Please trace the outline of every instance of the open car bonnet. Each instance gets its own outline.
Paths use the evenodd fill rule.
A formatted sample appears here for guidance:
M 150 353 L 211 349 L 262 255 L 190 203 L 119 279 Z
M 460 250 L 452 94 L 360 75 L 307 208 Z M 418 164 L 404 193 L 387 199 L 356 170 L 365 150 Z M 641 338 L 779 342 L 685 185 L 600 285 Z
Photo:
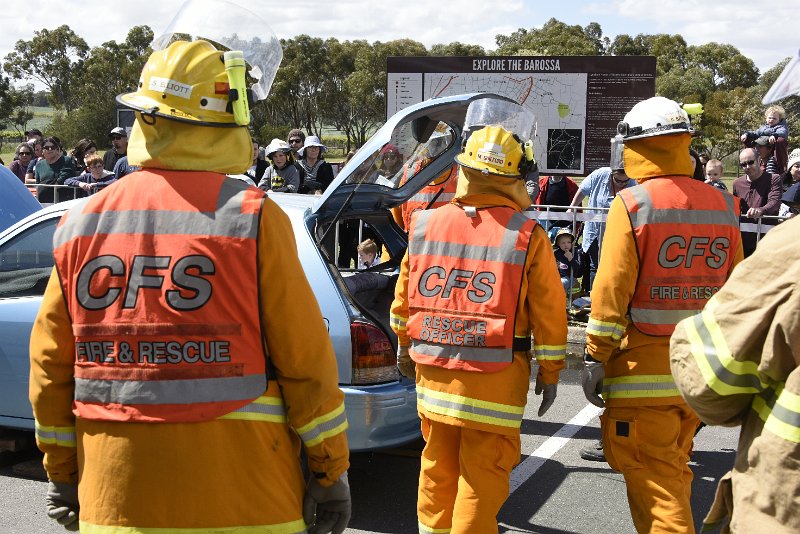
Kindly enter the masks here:
M 21 181 L 8 169 L 0 165 L 0 186 L 3 192 L 0 196 L 0 232 L 11 226 L 24 218 L 28 215 L 42 209 L 42 206 Z
M 340 215 L 351 216 L 389 209 L 405 202 L 426 185 L 454 164 L 454 157 L 461 151 L 461 133 L 467 109 L 471 102 L 482 98 L 509 99 L 490 93 L 474 93 L 431 99 L 406 108 L 396 113 L 360 148 L 314 205 L 313 212 L 323 220 L 335 216 L 346 203 L 346 209 Z

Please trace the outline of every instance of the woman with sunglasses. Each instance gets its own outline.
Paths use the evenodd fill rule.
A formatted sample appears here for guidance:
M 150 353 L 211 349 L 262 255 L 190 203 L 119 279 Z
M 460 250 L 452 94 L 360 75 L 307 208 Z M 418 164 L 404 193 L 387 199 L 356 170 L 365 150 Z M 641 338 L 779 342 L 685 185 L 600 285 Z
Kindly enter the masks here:
M 33 147 L 26 142 L 18 145 L 15 150 L 15 158 L 8 167 L 24 184 L 25 182 L 25 175 L 29 164 L 33 155 Z
M 66 179 L 77 175 L 74 159 L 70 156 L 64 156 L 60 141 L 57 137 L 48 137 L 43 140 L 43 156 L 37 163 L 34 170 L 35 183 L 50 186 L 48 187 L 37 187 L 37 197 L 40 203 L 50 203 L 67 200 L 74 198 L 67 191 L 51 186 L 63 185 Z

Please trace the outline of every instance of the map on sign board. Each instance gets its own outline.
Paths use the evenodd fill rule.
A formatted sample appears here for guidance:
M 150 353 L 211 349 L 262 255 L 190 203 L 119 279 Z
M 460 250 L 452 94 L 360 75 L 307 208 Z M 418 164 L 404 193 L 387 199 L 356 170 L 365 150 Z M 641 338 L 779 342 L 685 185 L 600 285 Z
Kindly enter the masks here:
M 542 174 L 586 175 L 597 167 L 608 165 L 610 139 L 615 133 L 616 124 L 634 103 L 654 95 L 655 63 L 653 58 L 636 58 L 632 61 L 616 57 L 575 57 L 551 59 L 507 58 L 424 58 L 388 57 L 387 117 L 409 105 L 432 98 L 466 93 L 489 92 L 508 97 L 535 113 L 537 124 L 534 151 Z
M 535 141 L 535 152 L 542 159 L 542 155 L 546 155 L 546 162 L 540 160 L 540 166 L 548 170 L 582 172 L 582 151 L 586 121 L 587 97 L 587 75 L 583 73 L 552 74 L 548 73 L 483 73 L 479 74 L 465 73 L 444 73 L 426 75 L 423 95 L 425 99 L 467 93 L 487 91 L 509 97 L 533 112 L 537 120 L 537 135 Z

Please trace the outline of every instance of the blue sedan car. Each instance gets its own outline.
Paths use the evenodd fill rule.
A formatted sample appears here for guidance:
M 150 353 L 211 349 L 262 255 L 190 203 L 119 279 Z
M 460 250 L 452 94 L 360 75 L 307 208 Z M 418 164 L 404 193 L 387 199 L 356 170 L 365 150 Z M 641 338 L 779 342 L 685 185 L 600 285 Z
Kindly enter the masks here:
M 469 94 L 430 100 L 398 112 L 357 152 L 322 196 L 270 193 L 270 197 L 288 214 L 292 224 L 302 265 L 322 310 L 337 357 L 340 388 L 344 390 L 350 450 L 359 451 L 396 446 L 420 437 L 414 383 L 398 375 L 395 359 L 397 340 L 389 325 L 389 312 L 399 265 L 407 245 L 407 235 L 395 222 L 390 210 L 400 205 L 453 164 L 453 158 L 460 150 L 461 129 L 468 104 L 478 98 L 500 98 L 493 94 Z M 0 426 L 33 430 L 33 417 L 28 399 L 29 337 L 53 263 L 52 238 L 59 219 L 75 200 L 42 208 L 3 230 L 0 225 Z M 369 236 L 381 246 L 380 263 L 361 272 L 352 260 L 356 244 Z M 388 167 L 381 158 L 387 144 L 402 156 L 404 165 Z M 39 207 L 26 201 L 29 212 Z M 123 180 L 109 187 L 125 187 Z

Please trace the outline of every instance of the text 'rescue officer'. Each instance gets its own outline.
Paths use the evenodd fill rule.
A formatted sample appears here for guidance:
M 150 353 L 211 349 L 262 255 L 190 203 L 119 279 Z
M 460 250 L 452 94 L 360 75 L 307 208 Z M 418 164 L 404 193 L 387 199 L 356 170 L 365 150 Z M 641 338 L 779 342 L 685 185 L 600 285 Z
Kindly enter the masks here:
M 68 529 L 90 532 L 304 532 L 317 519 L 312 532 L 343 532 L 349 516 L 347 425 L 333 351 L 319 308 L 300 265 L 288 218 L 264 193 L 222 173 L 242 173 L 252 162 L 248 99 L 265 98 L 281 56 L 280 46 L 260 17 L 230 4 L 204 1 L 186 4 L 165 35 L 155 41 L 136 92 L 118 96 L 120 102 L 138 111 L 128 150 L 130 162 L 143 168 L 70 209 L 58 225 L 54 240 L 55 267 L 31 335 L 31 397 L 36 423 L 36 436 L 49 478 L 48 514 Z M 224 52 L 207 40 L 171 42 L 171 32 L 185 35 L 203 31 L 202 18 L 213 14 L 219 34 L 202 36 L 223 46 L 243 47 Z M 262 76 L 252 88 L 245 85 L 245 68 L 259 68 Z M 306 486 L 298 459 L 304 445 L 311 475 Z M 252 42 L 246 40 L 248 24 L 255 23 Z
M 692 473 L 687 464 L 692 438 L 700 421 L 679 395 L 669 368 L 669 340 L 677 322 L 698 312 L 708 300 L 721 287 L 742 256 L 736 199 L 691 177 L 692 167 L 688 152 L 692 132 L 687 115 L 677 103 L 659 96 L 637 103 L 620 123 L 618 141 L 624 142 L 624 170 L 640 184 L 621 191 L 611 204 L 599 267 L 592 291 L 592 310 L 589 318 L 583 386 L 586 396 L 594 404 L 607 406 L 600 419 L 607 462 L 625 477 L 631 513 L 637 532 L 694 532 L 690 501 Z
M 530 145 L 524 145 L 534 128 L 534 116 L 519 105 L 494 98 L 484 98 L 471 103 L 466 115 L 464 150 L 455 158 L 460 167 L 454 201 L 437 209 L 418 211 L 411 216 L 409 249 L 402 263 L 391 313 L 392 327 L 399 337 L 398 366 L 405 376 L 416 379 L 418 410 L 426 443 L 422 455 L 417 507 L 420 533 L 497 532 L 496 514 L 508 496 L 510 473 L 520 456 L 520 430 L 530 382 L 530 338 L 533 331 L 534 353 L 539 364 L 535 392 L 544 396 L 538 415 L 543 415 L 554 401 L 559 373 L 564 365 L 567 331 L 564 293 L 546 234 L 538 224 L 521 213 L 531 203 L 522 178 L 534 163 Z

